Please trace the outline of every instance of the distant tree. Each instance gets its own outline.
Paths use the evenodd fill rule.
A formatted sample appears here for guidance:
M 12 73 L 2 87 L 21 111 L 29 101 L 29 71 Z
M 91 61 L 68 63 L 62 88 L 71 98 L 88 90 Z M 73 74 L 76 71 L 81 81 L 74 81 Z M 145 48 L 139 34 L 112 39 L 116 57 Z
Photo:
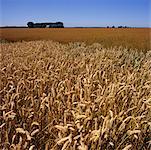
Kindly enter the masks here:
M 109 26 L 106 27 L 109 28 Z
M 123 28 L 123 26 L 118 26 L 118 28 Z
M 115 26 L 112 26 L 112 28 L 115 28 Z
M 29 28 L 33 28 L 34 23 L 32 22 L 28 22 L 27 25 Z

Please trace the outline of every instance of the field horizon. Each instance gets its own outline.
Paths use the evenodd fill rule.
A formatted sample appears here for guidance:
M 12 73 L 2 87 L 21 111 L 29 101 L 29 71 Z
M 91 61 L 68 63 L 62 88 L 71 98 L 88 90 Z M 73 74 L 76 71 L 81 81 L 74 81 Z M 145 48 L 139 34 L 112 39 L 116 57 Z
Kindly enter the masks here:
M 151 47 L 151 28 L 65 28 L 61 29 L 57 28 L 58 29 L 46 28 L 43 29 L 39 28 L 1 28 L 0 31 L 0 38 L 1 40 L 5 40 L 9 42 L 24 41 L 45 40 L 50 40 L 62 43 L 77 42 L 84 42 L 87 44 L 99 43 L 106 47 L 123 46 L 123 47 L 144 50 L 149 50 Z

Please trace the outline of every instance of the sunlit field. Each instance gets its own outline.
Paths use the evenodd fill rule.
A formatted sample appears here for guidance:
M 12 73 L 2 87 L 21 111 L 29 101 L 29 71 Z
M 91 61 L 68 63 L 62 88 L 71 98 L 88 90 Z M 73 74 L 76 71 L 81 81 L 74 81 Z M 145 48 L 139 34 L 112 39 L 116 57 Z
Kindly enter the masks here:
M 106 47 L 119 46 L 121 46 L 129 48 L 137 49 L 146 50 L 150 49 L 151 45 L 150 41 L 151 35 L 151 29 L 149 28 L 128 28 L 124 29 L 124 28 L 120 29 L 116 28 L 108 28 L 110 29 L 104 28 L 74 28 L 54 29 L 50 28 L 44 29 L 40 29 L 34 28 L 36 29 L 22 28 L 10 28 L 6 29 L 0 29 L 1 34 L 0 35 L 0 39 L 4 39 L 10 41 L 20 41 L 25 40 L 23 41 L 42 40 L 51 40 L 63 43 L 74 42 L 84 42 L 88 44 L 99 43 L 100 43 Z
M 41 29 L 8 29 L 4 29 L 1 36 L 8 40 L 21 40 L 52 39 L 58 42 L 46 41 L 38 41 L 7 43 L 2 43 L 0 49 L 1 49 L 0 88 L 0 113 L 1 117 L 0 128 L 1 135 L 0 140 L 0 149 L 14 149 L 21 150 L 25 149 L 34 150 L 121 150 L 149 150 L 151 145 L 150 136 L 151 138 L 151 51 L 149 48 L 148 29 L 124 29 L 119 30 L 109 29 L 91 29 L 93 30 L 85 29 L 81 32 L 82 29 L 75 29 L 72 33 L 67 31 L 74 29 L 45 30 Z M 80 42 L 63 44 L 59 42 L 80 41 L 88 41 L 89 44 Z M 106 48 L 107 44 L 112 45 L 112 48 Z M 133 47 L 132 49 L 124 47 L 124 45 L 129 47 Z M 117 47 L 122 43 L 123 47 Z M 113 44 L 118 45 L 113 48 Z

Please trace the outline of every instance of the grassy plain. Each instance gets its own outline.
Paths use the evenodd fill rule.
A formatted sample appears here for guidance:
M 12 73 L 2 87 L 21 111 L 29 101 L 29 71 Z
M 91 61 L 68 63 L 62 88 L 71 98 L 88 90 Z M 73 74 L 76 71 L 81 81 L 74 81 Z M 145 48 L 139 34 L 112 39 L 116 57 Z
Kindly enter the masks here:
M 20 150 L 27 149 L 32 150 L 36 149 L 41 150 L 110 150 L 149 150 L 151 145 L 150 136 L 151 138 L 151 57 L 151 51 L 143 52 L 132 49 L 128 49 L 121 47 L 105 48 L 100 44 L 87 45 L 83 43 L 74 43 L 62 44 L 49 41 L 33 41 L 29 42 L 1 43 L 1 50 L 0 88 L 0 118 L 1 116 L 0 130 L 1 134 L 0 139 L 0 149 L 15 149 Z M 148 30 L 140 29 L 130 30 L 132 29 L 121 30 L 85 29 L 84 30 L 78 29 L 72 29 L 54 30 L 32 29 L 15 30 L 5 30 L 5 36 L 12 40 L 26 39 L 31 40 L 38 38 L 55 38 L 66 42 L 69 40 L 91 40 L 88 42 L 99 41 L 101 39 L 107 40 L 107 36 L 112 41 L 118 44 L 120 40 L 126 39 L 126 43 L 139 46 L 144 46 L 146 42 L 144 38 L 147 38 Z
M 51 40 L 64 43 L 73 42 L 85 42 L 88 44 L 96 43 L 100 43 L 106 47 L 116 46 L 120 46 L 121 45 L 124 47 L 132 48 L 135 49 L 135 48 L 139 49 L 146 50 L 150 49 L 151 45 L 150 40 L 151 33 L 151 29 L 147 28 L 135 28 L 119 29 L 115 29 L 109 28 L 111 29 L 103 28 L 74 28 L 54 29 L 48 29 L 50 28 L 44 29 L 37 29 L 19 28 L 21 29 L 16 28 L 12 29 L 8 29 L 0 29 L 1 34 L 0 35 L 0 39 L 4 39 L 10 41 L 19 41 L 23 40 L 27 41 L 38 40 Z

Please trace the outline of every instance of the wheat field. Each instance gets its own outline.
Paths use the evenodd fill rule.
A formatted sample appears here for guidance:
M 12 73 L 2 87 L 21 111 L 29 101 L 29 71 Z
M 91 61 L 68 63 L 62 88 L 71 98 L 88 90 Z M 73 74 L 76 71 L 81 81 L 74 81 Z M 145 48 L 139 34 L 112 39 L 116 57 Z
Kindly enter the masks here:
M 0 87 L 0 114 L 1 118 L 0 129 L 1 134 L 0 139 L 0 148 L 5 149 L 20 150 L 24 149 L 35 150 L 121 150 L 149 150 L 151 146 L 151 56 L 151 50 L 145 52 L 135 49 L 128 49 L 121 47 L 104 48 L 101 44 L 96 43 L 89 45 L 80 42 L 64 44 L 51 41 L 31 41 L 29 42 L 2 43 L 0 48 L 1 52 Z
M 62 43 L 77 42 L 85 42 L 85 43 L 90 45 L 94 43 L 99 43 L 104 46 L 104 47 L 109 48 L 116 46 L 122 46 L 126 48 L 138 49 L 147 51 L 151 46 L 151 28 L 121 28 L 123 29 L 115 28 L 65 28 L 59 28 L 55 29 L 49 28 L 3 28 L 5 29 L 0 28 L 0 39 L 2 39 L 13 42 L 16 41 L 24 41 L 45 40 L 50 40 Z

